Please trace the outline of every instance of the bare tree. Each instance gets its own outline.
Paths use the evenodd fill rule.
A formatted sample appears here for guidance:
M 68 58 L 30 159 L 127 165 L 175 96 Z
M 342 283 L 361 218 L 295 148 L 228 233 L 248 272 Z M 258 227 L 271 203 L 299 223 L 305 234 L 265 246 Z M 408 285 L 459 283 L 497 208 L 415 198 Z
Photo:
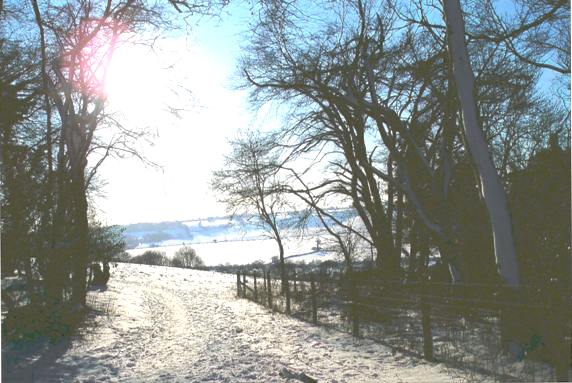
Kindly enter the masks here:
M 277 172 L 277 158 L 273 152 L 272 147 L 259 132 L 247 132 L 235 139 L 230 141 L 232 153 L 224 158 L 224 170 L 214 171 L 210 186 L 217 195 L 217 199 L 226 206 L 227 212 L 231 213 L 233 217 L 239 217 L 261 228 L 267 233 L 268 237 L 276 241 L 279 251 L 282 283 L 283 289 L 286 289 L 286 272 L 284 260 L 284 236 L 286 231 L 299 226 L 301 222 L 293 212 L 295 207 L 283 192 L 282 181 Z
M 311 187 L 306 184 L 300 174 L 297 173 L 295 169 L 282 166 L 280 169 L 286 171 L 289 176 L 283 186 L 281 192 L 298 198 L 313 211 L 314 211 L 322 227 L 332 240 L 334 249 L 341 255 L 349 272 L 353 272 L 353 265 L 355 260 L 356 248 L 356 242 L 363 242 L 373 246 L 373 242 L 367 234 L 363 232 L 365 226 L 358 217 L 359 215 L 355 209 L 348 209 L 344 210 L 344 214 L 340 215 L 336 205 L 332 211 L 329 207 L 333 207 L 328 202 L 328 197 L 340 192 L 335 189 L 324 187 L 331 183 L 327 182 Z M 338 204 L 342 202 L 338 199 L 333 200 Z M 356 223 L 358 220 L 361 224 Z
M 104 112 L 107 96 L 105 89 L 108 69 L 116 49 L 127 40 L 137 40 L 137 33 L 170 30 L 181 28 L 177 13 L 194 12 L 204 15 L 214 11 L 220 3 L 213 1 L 179 1 L 151 3 L 142 6 L 134 1 L 107 1 L 95 2 L 82 0 L 75 2 L 49 2 L 42 4 L 32 2 L 35 20 L 40 32 L 42 67 L 45 93 L 52 101 L 46 101 L 47 123 L 48 157 L 51 162 L 51 142 L 58 142 L 56 167 L 57 191 L 56 210 L 52 229 L 51 240 L 54 245 L 52 257 L 48 257 L 47 282 L 50 300 L 59 300 L 61 290 L 57 258 L 59 243 L 67 243 L 71 249 L 73 273 L 73 302 L 85 304 L 87 263 L 85 255 L 87 251 L 88 209 L 87 191 L 103 161 L 111 155 L 133 155 L 143 158 L 134 147 L 137 140 L 143 139 L 145 133 L 127 129 Z M 108 143 L 98 137 L 99 127 L 110 125 L 119 128 Z M 52 139 L 51 105 L 53 101 L 60 126 L 57 130 L 57 139 Z M 100 153 L 96 162 L 88 168 L 88 157 L 93 157 L 96 152 Z M 72 223 L 65 228 L 67 219 Z
M 15 96 L 23 100 L 28 90 L 32 91 L 34 104 L 21 119 L 3 122 L 2 169 L 11 167 L 13 160 L 6 157 L 16 149 L 21 164 L 12 172 L 2 179 L 2 193 L 10 193 L 20 187 L 21 198 L 3 202 L 3 208 L 13 209 L 14 214 L 2 214 L 3 232 L 9 227 L 18 230 L 11 231 L 13 250 L 21 254 L 17 260 L 18 268 L 35 268 L 27 274 L 33 316 L 39 306 L 49 318 L 51 310 L 59 310 L 71 291 L 71 304 L 85 305 L 89 251 L 88 239 L 89 193 L 94 190 L 97 173 L 104 160 L 110 156 L 134 155 L 146 160 L 137 149 L 137 142 L 147 137 L 139 128 L 122 125 L 106 109 L 105 85 L 107 70 L 116 49 L 127 40 L 151 45 L 160 34 L 186 30 L 188 15 L 216 15 L 227 2 L 214 0 L 143 2 L 130 0 L 72 1 L 22 1 L 6 0 L 0 6 L 0 15 L 3 24 L 0 39 L 2 62 L 7 65 L 2 72 L 2 105 L 7 99 L 5 84 L 14 84 Z M 25 60 L 29 69 L 13 77 L 22 62 L 10 61 L 8 46 L 13 46 L 29 55 Z M 40 280 L 44 287 L 45 295 L 33 293 Z M 112 134 L 101 134 L 102 127 L 115 129 Z M 17 205 L 27 200 L 27 209 L 17 209 Z M 20 182 L 24 175 L 28 180 L 25 185 Z M 12 108 L 15 114 L 25 110 Z
M 391 27 L 395 20 L 386 15 L 375 17 L 358 2 L 356 6 L 344 4 L 338 14 L 348 16 L 340 20 L 339 29 L 332 28 L 329 22 L 322 32 L 326 37 L 316 41 L 311 34 L 304 40 L 297 39 L 294 47 L 294 37 L 304 33 L 304 27 L 293 24 L 303 17 L 289 13 L 289 9 L 269 9 L 265 14 L 268 21 L 261 26 L 250 51 L 251 56 L 244 56 L 243 65 L 246 81 L 255 88 L 252 94 L 253 103 L 265 103 L 270 100 L 282 99 L 291 102 L 293 121 L 291 126 L 284 128 L 275 141 L 288 143 L 285 147 L 294 157 L 317 150 L 319 154 L 313 164 L 325 160 L 330 162 L 334 179 L 321 185 L 349 197 L 367 228 L 377 252 L 378 268 L 392 274 L 399 269 L 400 251 L 396 251 L 393 237 L 391 204 L 386 209 L 381 183 L 392 183 L 404 192 L 428 227 L 449 242 L 450 236 L 442 226 L 429 217 L 413 186 L 405 158 L 405 149 L 420 159 L 420 164 L 431 174 L 436 173 L 430 164 L 431 156 L 439 146 L 434 143 L 425 153 L 412 137 L 407 121 L 401 119 L 400 114 L 407 110 L 398 106 L 402 102 L 401 98 L 415 95 L 398 88 L 395 82 L 389 83 L 379 75 L 374 75 L 372 62 L 390 73 L 401 71 L 387 65 L 406 53 L 407 45 L 397 38 L 398 29 Z M 413 106 L 413 119 L 420 119 L 418 109 L 424 107 L 421 102 L 404 101 L 406 106 Z M 384 147 L 389 160 L 386 168 L 384 159 L 376 145 Z M 386 43 L 392 35 L 396 39 L 391 45 Z M 386 105 L 390 102 L 395 103 L 396 111 Z M 383 89 L 385 101 L 377 89 Z M 420 88 L 416 87 L 409 92 L 416 92 Z M 393 188 L 386 188 L 391 195 Z M 429 86 L 420 87 L 422 92 Z
M 499 11 L 490 0 L 477 1 L 473 6 L 475 11 L 479 13 L 479 23 L 471 23 L 471 31 L 467 34 L 470 39 L 481 39 L 494 42 L 519 60 L 529 65 L 548 70 L 560 75 L 567 76 L 569 82 L 570 66 L 570 3 L 562 0 L 558 1 L 527 1 L 512 2 L 514 6 L 514 12 L 508 13 Z
M 475 91 L 475 81 L 471 66 L 470 58 L 466 47 L 464 22 L 459 0 L 444 0 L 445 17 L 450 31 L 448 39 L 455 83 L 461 105 L 465 140 L 478 172 L 479 188 L 488 210 L 494 235 L 496 259 L 500 274 L 507 284 L 518 286 L 520 282 L 520 275 L 505 191 L 489 153 L 487 143 L 483 132 L 479 125 L 474 97 Z
M 241 62 L 242 86 L 251 90 L 251 104 L 262 109 L 271 103 L 286 116 L 274 139 L 288 154 L 283 157 L 293 161 L 302 156 L 311 158 L 310 166 L 296 170 L 308 187 L 300 186 L 298 190 L 310 190 L 318 199 L 330 192 L 349 198 L 360 215 L 377 250 L 379 265 L 390 266 L 402 254 L 403 210 L 416 213 L 416 223 L 423 223 L 431 234 L 421 236 L 432 243 L 420 248 L 437 245 L 441 255 L 448 263 L 453 281 L 462 281 L 462 268 L 476 261 L 461 250 L 470 230 L 481 230 L 483 238 L 490 238 L 491 247 L 503 245 L 493 236 L 499 228 L 488 224 L 474 225 L 470 215 L 477 210 L 479 217 L 488 214 L 479 206 L 479 196 L 474 185 L 481 185 L 480 177 L 466 177 L 471 171 L 480 174 L 472 159 L 472 150 L 462 129 L 464 113 L 455 80 L 454 64 L 448 52 L 449 39 L 442 9 L 427 6 L 421 1 L 412 2 L 411 6 L 392 2 L 360 1 L 356 2 L 314 2 L 290 4 L 269 3 L 260 9 L 261 21 L 254 30 Z M 543 129 L 554 129 L 556 120 L 549 121 L 535 105 L 547 105 L 534 94 L 539 69 L 521 64 L 505 51 L 499 52 L 489 40 L 471 41 L 469 54 L 478 64 L 476 95 L 486 144 L 494 148 L 492 152 L 506 176 L 508 168 L 527 156 L 537 136 L 527 133 L 532 119 L 543 120 Z M 326 162 L 324 181 L 309 180 L 318 173 L 309 170 Z M 478 261 L 494 266 L 494 256 L 497 252 Z M 501 81 L 494 74 L 502 69 Z
M 171 265 L 178 267 L 191 268 L 203 267 L 206 265 L 201 258 L 197 253 L 195 249 L 190 246 L 183 246 L 175 252 L 173 259 L 171 261 Z

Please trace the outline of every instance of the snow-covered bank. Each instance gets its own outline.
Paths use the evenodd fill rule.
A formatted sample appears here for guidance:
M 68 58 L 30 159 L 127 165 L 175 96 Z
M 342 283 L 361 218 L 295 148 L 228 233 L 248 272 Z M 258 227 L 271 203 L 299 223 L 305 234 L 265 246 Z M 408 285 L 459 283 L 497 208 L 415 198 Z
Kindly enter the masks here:
M 304 372 L 322 382 L 445 382 L 454 380 L 444 370 L 443 366 L 405 357 L 390 348 L 370 340 L 356 339 L 347 334 L 334 332 L 272 312 L 249 301 L 235 298 L 235 276 L 215 273 L 144 265 L 121 264 L 112 271 L 112 278 L 106 291 L 94 291 L 90 294 L 101 302 L 112 299 L 115 306 L 111 316 L 95 318 L 102 323 L 96 330 L 96 334 L 82 341 L 76 340 L 47 352 L 27 350 L 28 355 L 18 357 L 16 350 L 7 350 L 3 360 L 18 360 L 21 368 L 3 365 L 3 381 L 64 382 L 285 382 L 278 374 L 285 367 L 294 372 Z

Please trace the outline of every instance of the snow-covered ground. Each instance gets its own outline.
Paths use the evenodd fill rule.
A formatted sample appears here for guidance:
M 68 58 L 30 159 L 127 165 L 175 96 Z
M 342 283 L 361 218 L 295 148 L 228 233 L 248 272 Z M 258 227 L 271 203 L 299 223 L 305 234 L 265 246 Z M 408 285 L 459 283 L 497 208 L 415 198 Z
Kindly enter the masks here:
M 207 266 L 215 266 L 228 263 L 233 264 L 247 264 L 260 260 L 266 263 L 270 263 L 273 257 L 279 255 L 278 245 L 275 240 L 265 239 L 260 239 L 256 240 L 219 241 L 215 242 L 211 241 L 205 243 L 191 244 L 191 245 Z M 315 240 L 284 240 L 285 256 L 293 262 L 298 262 L 302 261 L 309 262 L 316 260 L 322 261 L 334 259 L 335 253 L 319 252 L 312 251 L 312 247 L 316 246 Z M 172 258 L 177 250 L 184 246 L 181 244 L 166 244 L 165 246 L 155 247 L 151 249 L 165 252 L 167 257 Z M 150 249 L 149 248 L 130 249 L 127 252 L 133 256 L 139 255 Z
M 267 234 L 258 223 L 258 219 L 254 217 L 232 220 L 228 217 L 211 217 L 185 221 L 154 223 L 143 223 L 127 225 L 124 234 L 128 245 L 128 251 L 132 256 L 141 254 L 150 249 L 164 251 L 168 257 L 172 257 L 179 248 L 184 245 L 192 245 L 208 267 L 226 263 L 235 264 L 246 264 L 260 260 L 270 264 L 272 257 L 280 255 L 277 242 L 269 238 Z M 310 257 L 299 257 L 300 253 L 309 255 L 319 243 L 325 244 L 325 238 L 329 238 L 318 219 L 309 219 L 303 239 L 298 237 L 299 232 L 285 229 L 281 231 L 286 258 L 293 256 L 292 262 L 319 260 L 328 260 L 333 258 L 333 254 L 314 254 Z M 288 220 L 290 215 L 286 214 L 278 221 Z M 344 209 L 339 211 L 341 215 L 346 214 Z
M 94 335 L 40 350 L 18 350 L 3 346 L 2 381 L 9 382 L 286 382 L 278 373 L 284 368 L 295 373 L 303 372 L 321 382 L 445 382 L 454 381 L 450 371 L 446 372 L 443 366 L 408 357 L 372 340 L 356 339 L 348 334 L 334 332 L 271 311 L 252 302 L 235 297 L 235 276 L 210 272 L 131 264 L 121 264 L 112 270 L 112 278 L 106 291 L 90 291 L 90 300 L 99 302 L 100 307 L 111 302 L 111 316 L 98 316 L 92 319 L 97 323 Z

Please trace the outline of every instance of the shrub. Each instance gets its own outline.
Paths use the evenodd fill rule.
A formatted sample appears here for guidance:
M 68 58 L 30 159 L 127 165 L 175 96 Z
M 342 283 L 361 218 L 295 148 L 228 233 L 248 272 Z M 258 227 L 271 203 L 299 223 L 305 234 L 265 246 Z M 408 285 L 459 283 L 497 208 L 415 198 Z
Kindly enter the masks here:
M 101 222 L 94 221 L 90 222 L 88 236 L 89 259 L 91 263 L 104 262 L 102 263 L 107 264 L 120 254 L 124 252 L 126 245 L 123 234 L 124 229 L 113 226 L 104 226 Z
M 170 260 L 170 266 L 172 267 L 183 268 L 185 267 L 181 259 L 176 257 Z
M 197 254 L 195 249 L 190 246 L 184 246 L 176 251 L 174 256 L 171 262 L 171 266 L 175 267 L 190 268 L 201 268 L 205 267 L 205 264 L 201 258 Z
M 136 256 L 132 257 L 130 261 L 132 263 L 144 264 L 149 265 L 156 265 L 161 266 L 165 265 L 167 260 L 166 257 L 166 253 L 162 251 L 154 250 L 146 250 L 143 254 Z
M 126 251 L 125 251 L 121 253 L 115 256 L 114 255 L 113 261 L 116 262 L 122 262 L 127 263 L 131 261 L 131 254 Z

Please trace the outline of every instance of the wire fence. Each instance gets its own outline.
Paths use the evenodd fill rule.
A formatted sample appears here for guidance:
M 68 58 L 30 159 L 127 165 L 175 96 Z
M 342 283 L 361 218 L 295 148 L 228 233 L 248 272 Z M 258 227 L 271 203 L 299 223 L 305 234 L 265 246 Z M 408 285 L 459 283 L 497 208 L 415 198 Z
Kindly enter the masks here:
M 394 352 L 400 352 L 457 367 L 462 367 L 465 379 L 482 374 L 493 376 L 496 381 L 568 381 L 571 356 L 571 308 L 570 289 L 556 283 L 542 286 L 521 286 L 517 289 L 508 286 L 483 284 L 456 284 L 419 281 L 389 281 L 361 274 L 333 276 L 303 272 L 290 269 L 285 281 L 268 270 L 237 272 L 237 295 L 294 317 L 358 336 L 379 340 L 393 347 Z

